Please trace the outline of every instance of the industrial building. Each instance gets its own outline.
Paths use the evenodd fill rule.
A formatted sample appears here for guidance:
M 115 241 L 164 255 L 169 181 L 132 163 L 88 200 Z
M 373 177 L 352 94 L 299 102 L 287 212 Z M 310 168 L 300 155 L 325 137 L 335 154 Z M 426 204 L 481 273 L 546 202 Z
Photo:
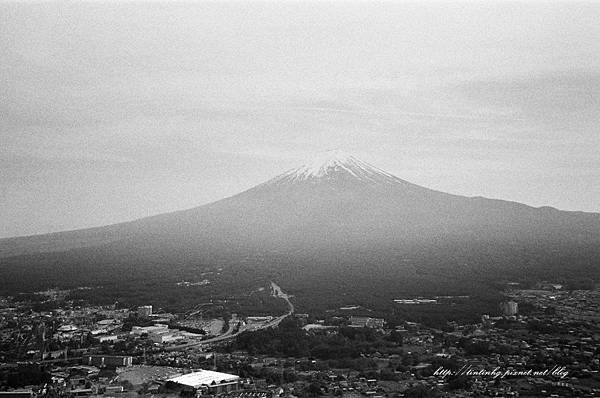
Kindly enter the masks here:
M 207 370 L 201 370 L 195 372 L 172 378 L 167 381 L 171 386 L 179 386 L 197 391 L 204 391 L 213 394 L 220 394 L 238 390 L 241 381 L 240 376 Z

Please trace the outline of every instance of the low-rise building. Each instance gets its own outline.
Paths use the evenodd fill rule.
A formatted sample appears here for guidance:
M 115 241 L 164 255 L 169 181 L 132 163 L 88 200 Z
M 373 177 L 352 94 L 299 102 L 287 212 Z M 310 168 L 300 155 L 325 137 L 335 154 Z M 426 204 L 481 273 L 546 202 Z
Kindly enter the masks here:
M 168 331 L 168 325 L 164 324 L 156 324 L 152 326 L 143 327 L 139 326 L 134 326 L 132 327 L 131 334 L 136 335 L 141 335 L 146 334 L 150 335 L 152 333 L 164 333 Z
M 190 388 L 196 391 L 205 391 L 211 394 L 220 394 L 238 390 L 241 379 L 238 375 L 229 374 L 207 370 L 201 370 L 196 372 L 185 374 L 184 375 L 169 379 L 168 382 L 178 385 Z
M 381 318 L 376 318 L 357 316 L 350 316 L 350 325 L 348 326 L 355 327 L 360 327 L 375 328 L 379 329 L 384 327 L 385 321 Z
M 132 366 L 133 360 L 132 356 L 121 356 L 99 355 L 89 355 L 83 357 L 83 363 L 85 364 L 99 367 L 108 366 L 112 367 L 113 366 Z
M 184 338 L 183 336 L 171 333 L 151 333 L 147 335 L 149 339 L 156 343 L 166 343 L 180 340 Z
M 99 343 L 110 342 L 114 342 L 118 341 L 119 337 L 118 335 L 105 335 L 101 336 L 95 336 L 95 341 L 96 339 Z
M 139 306 L 137 309 L 137 316 L 140 318 L 147 318 L 151 316 L 152 314 L 152 309 L 153 309 L 152 305 L 146 305 L 144 306 Z
M 33 397 L 34 393 L 31 389 L 28 389 L 24 390 L 4 391 L 0 391 L 0 398 L 29 398 Z

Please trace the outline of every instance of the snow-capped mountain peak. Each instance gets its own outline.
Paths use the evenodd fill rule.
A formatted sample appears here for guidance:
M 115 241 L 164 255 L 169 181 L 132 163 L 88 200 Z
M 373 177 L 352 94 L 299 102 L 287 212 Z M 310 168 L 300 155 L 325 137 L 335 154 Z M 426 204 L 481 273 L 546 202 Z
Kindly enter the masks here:
M 329 173 L 341 170 L 348 170 L 352 168 L 352 166 L 358 164 L 359 161 L 351 155 L 340 150 L 332 150 L 317 154 L 313 159 L 296 169 L 298 176 L 304 179 L 312 177 L 320 178 L 325 176 Z
M 280 183 L 291 182 L 303 182 L 301 181 L 316 182 L 328 181 L 336 179 L 348 178 L 365 182 L 376 183 L 396 183 L 401 181 L 396 177 L 349 154 L 340 150 L 330 150 L 318 154 L 298 168 L 293 169 L 275 178 L 274 182 Z

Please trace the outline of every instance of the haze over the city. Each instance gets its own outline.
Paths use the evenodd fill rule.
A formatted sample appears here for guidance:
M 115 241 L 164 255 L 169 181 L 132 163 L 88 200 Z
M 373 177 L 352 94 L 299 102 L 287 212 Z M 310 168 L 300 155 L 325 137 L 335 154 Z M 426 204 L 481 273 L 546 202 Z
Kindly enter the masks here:
M 562 209 L 600 212 L 600 131 L 600 5 L 569 2 L 353 3 L 114 3 L 2 2 L 0 10 L 0 237 L 34 234 L 108 224 L 200 205 L 241 191 L 305 162 L 313 153 L 338 147 L 412 183 L 451 193 L 513 200 L 536 206 L 550 205 Z

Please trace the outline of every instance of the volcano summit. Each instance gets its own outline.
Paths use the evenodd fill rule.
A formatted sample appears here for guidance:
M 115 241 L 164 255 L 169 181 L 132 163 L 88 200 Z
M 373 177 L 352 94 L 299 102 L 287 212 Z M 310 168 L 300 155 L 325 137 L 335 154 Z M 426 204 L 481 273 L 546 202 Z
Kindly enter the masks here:
M 598 278 L 600 253 L 600 214 L 562 211 L 546 207 L 536 208 L 514 202 L 454 195 L 425 188 L 403 180 L 345 153 L 332 151 L 317 159 L 234 196 L 204 206 L 104 227 L 29 237 L 0 240 L 0 270 L 4 276 L 0 288 L 5 291 L 66 285 L 74 286 L 109 283 L 118 277 L 137 282 L 149 278 L 175 278 L 196 273 L 207 267 L 216 266 L 232 270 L 259 270 L 269 277 L 277 276 L 286 290 L 303 289 L 330 283 L 375 291 L 399 289 L 434 292 L 445 291 L 458 286 L 463 291 L 500 280 L 536 280 L 540 278 L 568 279 L 583 275 Z
M 344 176 L 358 180 L 374 182 L 392 183 L 400 181 L 399 179 L 342 151 L 334 150 L 322 153 L 310 162 L 300 167 L 287 172 L 274 179 L 273 182 L 298 182 L 302 181 L 321 182 L 325 180 L 339 179 Z

